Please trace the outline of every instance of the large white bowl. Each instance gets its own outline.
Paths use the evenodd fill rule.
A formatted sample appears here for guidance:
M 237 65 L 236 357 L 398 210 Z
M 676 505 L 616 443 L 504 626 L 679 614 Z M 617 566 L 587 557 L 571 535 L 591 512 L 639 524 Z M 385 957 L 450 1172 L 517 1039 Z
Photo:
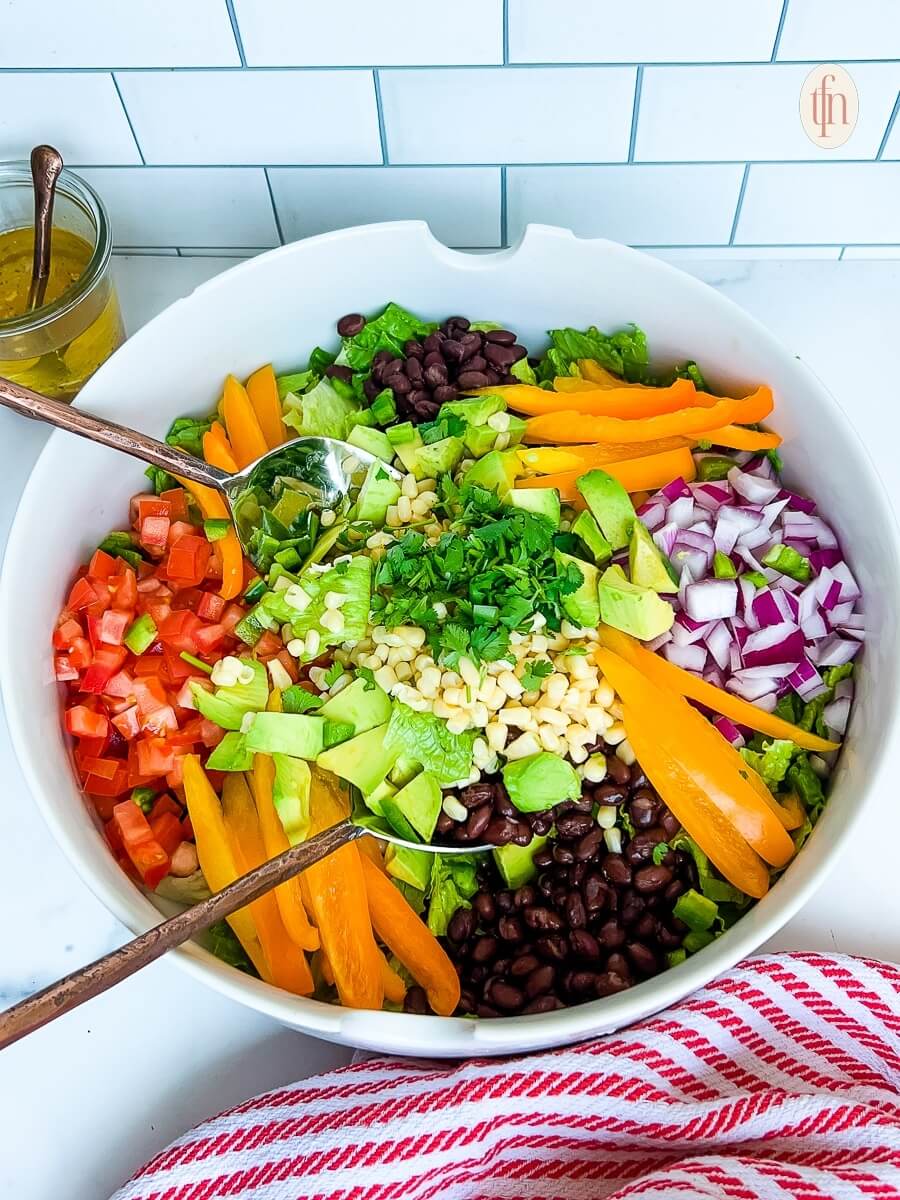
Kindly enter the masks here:
M 210 411 L 227 371 L 243 376 L 270 359 L 282 371 L 302 363 L 313 345 L 335 343 L 334 321 L 347 311 L 375 311 L 391 298 L 432 319 L 457 313 L 503 322 L 532 348 L 542 346 L 546 329 L 563 325 L 612 329 L 634 320 L 646 330 L 653 357 L 663 363 L 694 357 L 720 388 L 737 392 L 764 380 L 774 388 L 788 481 L 813 495 L 837 530 L 863 589 L 871 636 L 863 656 L 851 729 L 824 815 L 802 853 L 768 895 L 729 932 L 682 965 L 616 996 L 550 1014 L 482 1021 L 348 1010 L 289 995 L 230 968 L 193 944 L 176 951 L 178 962 L 201 982 L 290 1026 L 337 1042 L 401 1053 L 455 1056 L 507 1053 L 564 1043 L 618 1028 L 674 1003 L 761 945 L 807 901 L 833 863 L 840 843 L 861 820 L 897 716 L 898 668 L 897 623 L 898 541 L 894 518 L 873 466 L 841 410 L 819 381 L 760 325 L 712 289 L 656 259 L 607 241 L 579 239 L 561 229 L 531 226 L 518 246 L 496 254 L 473 255 L 447 250 L 422 223 L 396 223 L 350 229 L 295 243 L 234 267 L 170 307 L 123 346 L 84 388 L 78 404 L 161 437 L 175 415 Z M 59 694 L 52 675 L 50 634 L 72 573 L 110 528 L 121 527 L 130 496 L 144 485 L 140 466 L 122 456 L 57 431 L 50 439 L 23 494 L 6 552 L 0 596 L 0 676 L 11 735 L 32 793 L 59 843 L 95 894 L 135 933 L 157 922 L 160 913 L 117 868 L 75 783 L 59 716 Z

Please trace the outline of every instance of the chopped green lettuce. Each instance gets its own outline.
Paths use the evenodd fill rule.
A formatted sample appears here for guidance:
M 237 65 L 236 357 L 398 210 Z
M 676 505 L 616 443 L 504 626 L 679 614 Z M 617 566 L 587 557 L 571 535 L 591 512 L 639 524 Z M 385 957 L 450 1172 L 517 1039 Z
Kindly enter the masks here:
M 259 712 L 265 709 L 269 694 L 267 670 L 264 664 L 250 659 L 242 658 L 241 663 L 252 668 L 254 677 L 250 683 L 217 687 L 214 694 L 208 692 L 197 683 L 191 681 L 190 688 L 196 709 L 205 717 L 226 730 L 240 730 L 245 715 L 250 712 Z
M 305 571 L 301 577 L 301 587 L 313 599 L 302 612 L 291 611 L 290 619 L 295 637 L 304 637 L 313 627 L 320 632 L 320 646 L 332 646 L 347 642 L 357 642 L 365 637 L 369 613 L 373 562 L 367 555 L 356 555 L 348 562 L 340 563 L 324 572 Z M 339 634 L 321 627 L 321 618 L 325 611 L 325 597 L 330 591 L 348 597 L 340 609 L 344 619 L 344 624 Z
M 443 787 L 467 779 L 471 769 L 475 734 L 471 731 L 451 735 L 445 722 L 429 713 L 420 713 L 399 702 L 395 702 L 385 738 L 385 750 L 398 750 L 422 764 L 423 768 L 433 774 Z
M 745 760 L 761 777 L 773 793 L 779 790 L 779 786 L 785 778 L 796 750 L 795 744 L 789 740 L 763 741 L 761 752 L 744 746 L 739 752 Z
M 227 772 L 252 770 L 254 753 L 247 748 L 245 736 L 237 731 L 232 731 L 227 733 L 211 753 L 206 765 L 209 769 Z
M 514 363 L 508 372 L 517 380 L 522 383 L 532 385 L 537 385 L 538 379 L 534 369 L 528 361 L 527 357 L 523 357 Z
M 178 417 L 174 420 L 167 434 L 165 439 L 168 444 L 182 449 L 199 458 L 203 458 L 202 443 L 202 437 L 210 428 L 215 415 L 211 417 L 203 418 Z
M 797 793 L 807 813 L 814 822 L 824 806 L 825 798 L 821 780 L 812 768 L 807 753 L 798 752 L 787 772 L 787 780 L 791 789 Z
M 591 359 L 615 374 L 630 380 L 643 379 L 648 361 L 646 335 L 633 324 L 630 329 L 618 331 L 612 335 L 605 334 L 593 326 L 584 331 L 569 328 L 550 330 L 551 347 L 540 361 L 537 370 L 537 378 L 541 381 L 551 380 L 556 376 L 570 374 L 572 365 L 579 359 Z
M 154 492 L 158 495 L 165 491 L 170 490 L 178 486 L 177 481 L 163 469 L 155 466 L 149 466 L 144 473 L 151 482 Z
M 716 904 L 723 903 L 744 906 L 749 903 L 749 897 L 733 886 L 715 875 L 707 857 L 696 842 L 682 830 L 677 834 L 670 844 L 673 849 L 687 850 L 693 857 L 697 870 L 701 894 Z
M 278 389 L 279 399 L 283 402 L 289 393 L 298 395 L 304 392 L 318 381 L 318 376 L 315 371 L 308 369 L 307 370 L 278 377 L 276 381 Z
M 300 435 L 332 437 L 343 441 L 356 421 L 359 411 L 358 406 L 338 393 L 327 379 L 321 379 L 312 390 L 301 395 L 294 393 L 287 394 L 284 401 L 285 407 L 284 422 Z
M 478 891 L 478 879 L 477 874 L 478 856 L 463 854 L 444 855 L 434 854 L 433 859 L 429 896 L 427 923 L 430 930 L 438 937 L 445 936 L 450 919 L 460 907 L 469 908 L 471 897 Z
M 392 301 L 377 318 L 370 319 L 358 334 L 343 339 L 341 352 L 337 360 L 355 371 L 363 371 L 369 368 L 374 357 L 379 351 L 386 350 L 397 357 L 402 356 L 404 343 L 409 339 L 423 337 L 437 328 L 437 324 L 423 321 Z
M 223 920 L 209 927 L 205 939 L 211 952 L 217 957 L 229 965 L 254 976 L 258 974 L 249 959 L 240 942 L 228 924 Z

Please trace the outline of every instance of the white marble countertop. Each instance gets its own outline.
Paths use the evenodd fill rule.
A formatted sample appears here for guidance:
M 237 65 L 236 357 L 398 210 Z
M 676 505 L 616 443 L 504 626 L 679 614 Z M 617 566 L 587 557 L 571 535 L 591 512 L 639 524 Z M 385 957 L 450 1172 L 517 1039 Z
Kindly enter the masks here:
M 16 1200 L 101 1200 L 167 1141 L 203 1118 L 254 1093 L 347 1061 L 350 1052 L 291 1033 L 203 988 L 163 960 L 111 992 L 0 1055 L 0 1196 Z M 839 399 L 868 446 L 900 510 L 900 471 L 897 464 L 900 406 L 888 359 L 900 328 L 900 262 L 730 261 L 683 263 L 761 319 L 812 366 Z M 3 870 L 0 874 L 0 1008 L 119 944 L 128 935 L 86 888 L 52 841 L 27 794 L 0 715 L 0 769 L 4 783 L 0 819 Z M 840 864 L 815 899 L 772 942 L 769 948 L 834 950 L 900 960 L 900 875 L 872 856 L 870 838 L 863 834 L 845 846 Z M 164 306 L 230 265 L 232 260 L 209 258 L 137 257 L 116 259 L 115 268 L 129 330 L 133 332 Z M 0 546 L 4 545 L 19 493 L 47 434 L 0 410 Z M 873 804 L 870 826 L 893 819 L 891 791 L 886 788 Z

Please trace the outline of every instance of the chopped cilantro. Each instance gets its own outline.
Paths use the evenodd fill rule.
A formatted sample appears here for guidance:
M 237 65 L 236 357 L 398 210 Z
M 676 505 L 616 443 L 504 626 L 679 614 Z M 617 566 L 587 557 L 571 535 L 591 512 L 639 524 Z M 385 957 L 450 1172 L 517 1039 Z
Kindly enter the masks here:
M 527 664 L 525 671 L 521 678 L 522 686 L 526 692 L 539 690 L 541 680 L 553 673 L 553 664 L 547 659 L 533 662 Z

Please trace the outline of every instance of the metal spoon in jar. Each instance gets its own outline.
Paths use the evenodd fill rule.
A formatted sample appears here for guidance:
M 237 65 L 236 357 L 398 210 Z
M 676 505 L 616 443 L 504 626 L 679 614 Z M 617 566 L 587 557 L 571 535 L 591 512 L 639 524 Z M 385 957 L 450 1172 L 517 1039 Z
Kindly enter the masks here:
M 488 845 L 468 843 L 447 846 L 412 843 L 371 825 L 372 816 L 354 790 L 354 807 L 349 817 L 258 867 L 219 892 L 155 926 L 113 952 L 76 971 L 0 1014 L 0 1050 L 118 983 L 186 941 L 342 847 L 368 834 L 390 844 L 432 853 L 480 853 L 494 848 Z M 257 482 L 268 489 L 274 476 L 289 476 L 301 482 L 322 507 L 333 508 L 356 489 L 354 461 L 365 467 L 380 459 L 336 438 L 302 437 L 271 451 L 233 476 L 176 448 L 33 392 L 0 377 L 0 404 L 21 414 L 125 452 L 170 473 L 217 489 L 224 495 L 232 513 L 241 496 Z M 398 471 L 383 464 L 391 478 L 400 479 Z M 236 522 L 243 545 L 247 535 Z
M 62 157 L 54 147 L 47 145 L 38 145 L 31 152 L 31 165 L 34 193 L 34 242 L 32 276 L 27 303 L 27 311 L 31 312 L 42 305 L 50 273 L 52 230 L 52 216 L 56 184 L 63 167 Z

